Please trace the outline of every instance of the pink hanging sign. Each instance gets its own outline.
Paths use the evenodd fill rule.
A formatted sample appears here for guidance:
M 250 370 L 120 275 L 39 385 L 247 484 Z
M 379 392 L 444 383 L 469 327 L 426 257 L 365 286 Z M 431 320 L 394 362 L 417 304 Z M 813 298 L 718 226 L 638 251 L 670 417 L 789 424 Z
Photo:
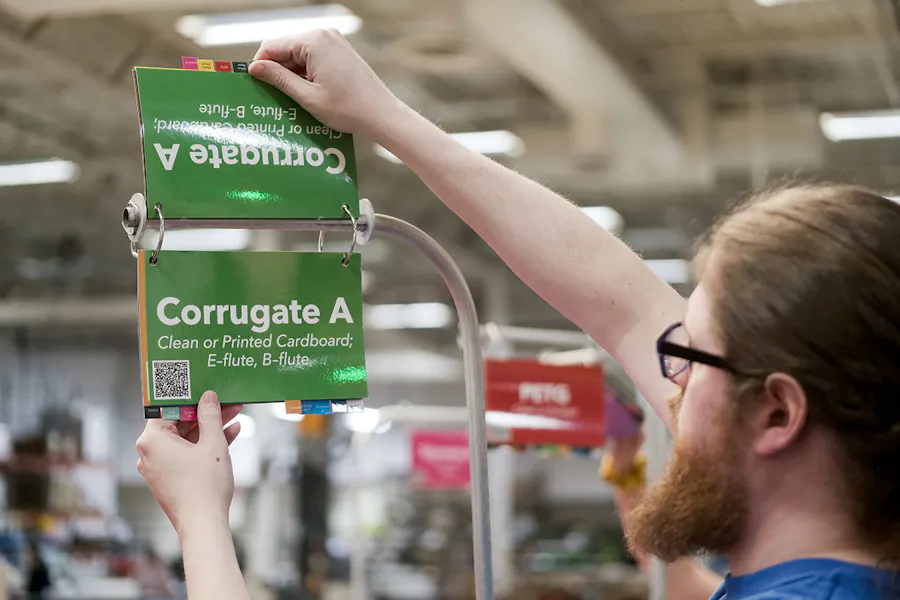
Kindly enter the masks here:
M 418 487 L 428 489 L 463 489 L 468 488 L 470 481 L 468 437 L 466 432 L 461 430 L 420 430 L 412 432 L 412 455 L 413 483 Z

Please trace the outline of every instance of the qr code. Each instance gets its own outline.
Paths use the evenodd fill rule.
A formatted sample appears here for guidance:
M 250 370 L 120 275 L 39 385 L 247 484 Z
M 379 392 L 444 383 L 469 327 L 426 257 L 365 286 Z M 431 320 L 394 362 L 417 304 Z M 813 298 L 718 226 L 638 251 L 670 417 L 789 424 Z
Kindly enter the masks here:
M 169 360 L 167 361 L 153 361 L 152 365 L 153 369 L 154 395 L 154 400 L 191 400 L 190 369 L 189 360 Z

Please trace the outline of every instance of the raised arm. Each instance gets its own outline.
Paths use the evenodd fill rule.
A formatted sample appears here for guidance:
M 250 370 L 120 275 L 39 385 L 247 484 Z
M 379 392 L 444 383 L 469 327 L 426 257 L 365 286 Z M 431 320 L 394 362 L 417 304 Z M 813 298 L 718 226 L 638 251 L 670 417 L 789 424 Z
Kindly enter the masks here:
M 611 353 L 666 422 L 669 416 L 664 401 L 673 388 L 660 375 L 654 348 L 655 338 L 670 324 L 684 317 L 685 300 L 652 272 L 634 252 L 562 197 L 488 158 L 471 152 L 393 96 L 338 32 L 318 31 L 264 43 L 250 69 L 252 75 L 281 89 L 318 118 L 336 130 L 362 134 L 385 147 L 411 168 L 449 208 L 473 228 L 527 285 Z
M 672 389 L 660 373 L 655 348 L 656 337 L 670 324 L 683 318 L 686 300 L 648 268 L 642 259 L 619 239 L 602 228 L 577 207 L 550 190 L 484 156 L 471 151 L 406 106 L 397 109 L 397 116 L 384 123 L 377 141 L 408 165 L 450 209 L 475 230 L 529 287 L 612 354 L 659 413 L 667 415 L 664 401 Z
M 240 423 L 236 422 L 223 431 L 223 424 L 236 416 L 242 407 L 234 405 L 221 409 L 215 394 L 208 391 L 201 399 L 198 408 L 198 423 L 183 422 L 177 426 L 171 421 L 149 420 L 136 445 L 139 456 L 138 469 L 147 482 L 151 491 L 177 531 L 181 544 L 189 600 L 250 600 L 239 568 L 229 524 L 229 511 L 234 489 L 234 482 L 229 451 L 229 445 L 239 433 Z

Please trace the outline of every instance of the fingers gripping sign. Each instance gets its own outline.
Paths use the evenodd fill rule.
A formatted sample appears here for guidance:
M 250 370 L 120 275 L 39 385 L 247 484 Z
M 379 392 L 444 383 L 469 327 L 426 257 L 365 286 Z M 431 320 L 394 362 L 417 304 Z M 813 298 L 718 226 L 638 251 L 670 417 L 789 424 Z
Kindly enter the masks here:
M 234 484 L 229 447 L 240 431 L 240 422 L 235 422 L 223 430 L 223 423 L 234 418 L 241 410 L 241 406 L 229 406 L 222 409 L 214 392 L 208 392 L 201 398 L 198 408 L 198 423 L 175 423 L 155 419 L 148 422 L 136 445 L 139 457 L 137 468 L 148 484 L 156 499 L 179 533 L 183 531 L 184 524 L 197 520 L 227 522 L 229 508 L 234 490 Z
M 343 36 L 335 29 L 322 29 L 267 41 L 262 44 L 249 68 L 250 75 L 277 88 L 292 98 L 315 117 L 334 130 L 353 134 L 359 133 L 375 139 L 379 123 L 385 122 L 385 115 L 404 108 L 402 103 L 394 96 Z

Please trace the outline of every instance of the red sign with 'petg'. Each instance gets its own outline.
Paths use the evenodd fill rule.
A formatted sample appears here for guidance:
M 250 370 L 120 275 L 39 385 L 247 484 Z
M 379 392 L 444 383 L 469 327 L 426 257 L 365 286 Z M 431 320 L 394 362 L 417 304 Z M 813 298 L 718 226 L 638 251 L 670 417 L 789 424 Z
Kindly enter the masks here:
M 489 442 L 496 444 L 519 444 L 560 445 L 583 447 L 599 447 L 605 443 L 605 404 L 604 375 L 601 367 L 570 366 L 549 365 L 529 360 L 485 360 L 485 394 Z
M 468 437 L 466 431 L 452 430 L 421 430 L 412 433 L 412 449 L 413 483 L 419 487 L 427 489 L 463 489 L 469 486 L 470 481 Z

